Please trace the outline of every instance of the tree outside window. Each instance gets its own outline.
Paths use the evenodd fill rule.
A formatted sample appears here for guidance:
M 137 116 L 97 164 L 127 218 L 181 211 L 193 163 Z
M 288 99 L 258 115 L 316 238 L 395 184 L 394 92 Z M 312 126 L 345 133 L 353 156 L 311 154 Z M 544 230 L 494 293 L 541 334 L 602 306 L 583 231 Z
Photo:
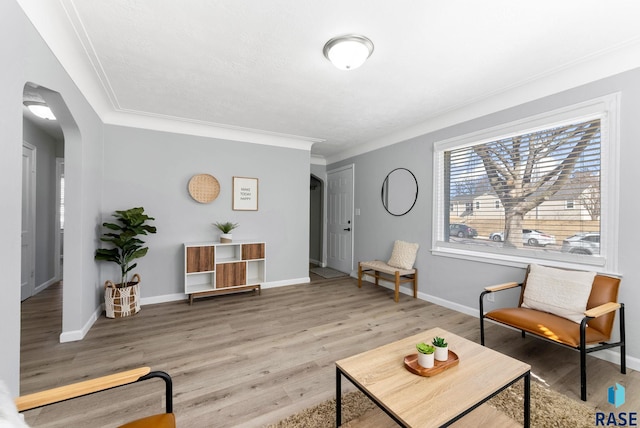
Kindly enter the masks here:
M 615 216 L 618 177 L 616 165 L 619 144 L 617 126 L 618 94 L 580 104 L 467 135 L 436 143 L 434 154 L 435 211 L 433 245 L 434 254 L 494 260 L 507 263 L 536 261 L 559 266 L 580 264 L 605 266 L 616 269 L 615 244 L 618 232 Z M 448 224 L 461 223 L 478 231 L 475 238 L 448 236 Z M 587 236 L 597 237 L 598 242 L 590 248 L 589 254 L 568 245 Z M 461 207 L 451 211 L 450 204 Z

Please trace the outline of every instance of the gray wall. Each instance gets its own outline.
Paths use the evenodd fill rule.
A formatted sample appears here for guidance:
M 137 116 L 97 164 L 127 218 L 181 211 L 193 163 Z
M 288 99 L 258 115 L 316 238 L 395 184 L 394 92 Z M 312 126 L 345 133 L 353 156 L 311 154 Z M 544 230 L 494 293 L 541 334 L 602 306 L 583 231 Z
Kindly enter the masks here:
M 158 233 L 144 238 L 150 249 L 146 257 L 140 260 L 136 269 L 142 277 L 141 297 L 157 300 L 172 300 L 174 294 L 183 293 L 184 267 L 183 242 L 218 241 L 219 233 L 212 223 L 230 221 L 239 223 L 239 227 L 233 230 L 233 240 L 258 240 L 267 242 L 267 283 L 275 283 L 308 280 L 308 259 L 307 255 L 309 214 L 308 184 L 309 174 L 309 151 L 229 141 L 116 126 L 105 126 L 105 172 L 103 184 L 103 219 L 110 220 L 113 211 L 143 205 L 147 214 L 155 218 Z M 258 211 L 232 211 L 232 176 L 258 178 Z M 188 182 L 192 176 L 200 173 L 212 174 L 219 181 L 221 190 L 216 200 L 209 204 L 197 203 L 188 193 Z M 117 279 L 117 267 L 111 263 L 101 263 L 101 281 Z
M 430 251 L 432 237 L 433 175 L 432 166 L 434 142 L 476 131 L 620 91 L 621 97 L 620 199 L 619 222 L 621 231 L 618 244 L 619 272 L 623 277 L 620 300 L 626 304 L 626 321 L 628 336 L 628 365 L 640 369 L 640 342 L 633 333 L 640 330 L 640 268 L 638 258 L 637 236 L 632 231 L 638 228 L 637 214 L 640 210 L 640 202 L 637 196 L 637 185 L 640 181 L 640 170 L 637 165 L 640 158 L 640 122 L 636 119 L 640 108 L 640 68 L 497 113 L 486 116 L 371 152 L 328 165 L 328 170 L 350 163 L 355 163 L 355 194 L 354 207 L 361 209 L 361 215 L 356 217 L 354 257 L 356 261 L 389 257 L 394 239 L 402 239 L 420 244 L 416 265 L 420 271 L 419 292 L 422 298 L 468 313 L 477 314 L 478 296 L 484 286 L 523 278 L 525 269 L 432 255 Z M 415 174 L 419 183 L 419 197 L 414 209 L 404 217 L 393 217 L 384 210 L 380 200 L 381 185 L 387 173 L 397 167 L 406 167 Z
M 3 297 L 0 301 L 0 319 L 4 328 L 0 329 L 0 341 L 3 345 L 3 350 L 0 354 L 0 377 L 15 395 L 19 389 L 20 333 L 20 274 L 21 186 L 17 185 L 21 177 L 22 129 L 22 96 L 24 81 L 22 77 L 24 65 L 19 59 L 25 48 L 24 39 L 24 17 L 15 2 L 0 2 L 0 14 L 2 21 L 0 28 L 0 53 L 4 64 L 0 69 L 0 82 L 2 95 L 0 99 L 0 147 L 2 154 L 0 158 L 0 192 L 4 201 L 4 209 L 0 211 L 0 219 L 4 228 L 3 243 L 0 247 L 0 269 L 3 273 L 2 282 L 2 293 Z
M 0 158 L 0 189 L 6 204 L 0 218 L 6 230 L 0 256 L 4 287 L 0 307 L 0 321 L 5 327 L 0 332 L 3 351 L 0 355 L 0 376 L 15 395 L 19 389 L 20 333 L 20 239 L 21 190 L 19 185 L 21 174 L 21 149 L 23 137 L 22 96 L 25 83 L 33 82 L 58 92 L 47 99 L 59 120 L 65 134 L 66 181 L 67 199 L 66 258 L 74 262 L 65 264 L 64 309 L 62 331 L 83 331 L 91 327 L 91 318 L 99 305 L 98 282 L 98 270 L 91 254 L 95 245 L 95 224 L 98 217 L 101 194 L 99 185 L 102 177 L 102 125 L 94 111 L 19 8 L 16 2 L 0 2 L 0 15 L 3 21 L 0 27 L 0 47 L 4 66 L 0 68 L 0 81 L 2 97 L 0 97 L 0 142 L 2 154 Z M 74 299 L 66 299 L 71 294 Z

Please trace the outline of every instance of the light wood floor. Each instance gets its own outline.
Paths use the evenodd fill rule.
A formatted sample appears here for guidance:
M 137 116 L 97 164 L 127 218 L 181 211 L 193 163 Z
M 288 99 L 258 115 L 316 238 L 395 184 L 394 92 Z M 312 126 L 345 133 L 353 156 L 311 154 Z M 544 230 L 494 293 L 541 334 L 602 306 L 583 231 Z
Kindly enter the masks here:
M 335 396 L 335 360 L 438 326 L 479 343 L 478 319 L 404 295 L 394 304 L 392 291 L 369 283 L 358 289 L 356 280 L 349 277 L 325 281 L 312 273 L 312 283 L 263 290 L 260 296 L 251 292 L 196 300 L 192 306 L 182 302 L 145 306 L 136 316 L 116 320 L 100 318 L 82 341 L 60 344 L 58 340 L 61 329 L 61 285 L 55 285 L 22 303 L 21 390 L 23 394 L 140 366 L 168 372 L 174 380 L 174 409 L 180 427 L 261 427 Z M 163 410 L 161 380 L 152 380 L 26 413 L 27 422 L 34 427 L 108 427 Z M 487 327 L 487 346 L 532 364 L 534 378 L 579 401 L 578 353 L 531 337 L 521 339 L 518 332 L 491 324 Z M 616 411 L 637 411 L 640 404 L 640 383 L 640 374 L 628 369 L 628 375 L 620 375 L 618 366 L 590 356 L 588 364 L 589 403 L 607 412 L 617 410 L 607 403 L 606 388 L 617 382 L 627 387 L 627 403 Z

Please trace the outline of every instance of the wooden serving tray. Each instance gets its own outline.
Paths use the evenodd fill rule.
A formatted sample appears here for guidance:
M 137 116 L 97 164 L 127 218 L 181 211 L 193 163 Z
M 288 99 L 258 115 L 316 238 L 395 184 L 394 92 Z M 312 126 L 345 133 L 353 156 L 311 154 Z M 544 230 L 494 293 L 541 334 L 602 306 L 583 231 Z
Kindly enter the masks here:
M 436 375 L 454 366 L 458 365 L 459 361 L 458 355 L 450 350 L 448 352 L 448 359 L 445 361 L 434 361 L 434 367 L 430 368 L 424 368 L 418 364 L 418 354 L 411 354 L 404 357 L 404 364 L 407 369 L 414 374 L 427 377 Z

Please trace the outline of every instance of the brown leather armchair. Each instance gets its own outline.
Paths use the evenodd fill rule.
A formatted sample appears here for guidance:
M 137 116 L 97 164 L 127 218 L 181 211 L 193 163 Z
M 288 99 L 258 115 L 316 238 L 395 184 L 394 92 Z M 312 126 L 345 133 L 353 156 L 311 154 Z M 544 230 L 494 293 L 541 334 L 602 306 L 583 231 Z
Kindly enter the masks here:
M 585 402 L 587 398 L 586 377 L 586 354 L 593 352 L 615 347 L 620 347 L 620 361 L 621 373 L 626 374 L 624 303 L 618 303 L 618 294 L 620 279 L 603 275 L 596 275 L 591 289 L 583 319 L 579 324 L 556 315 L 522 306 L 529 270 L 527 270 L 527 276 L 521 285 L 515 282 L 486 287 L 479 297 L 481 344 L 485 346 L 484 320 L 489 319 L 520 330 L 524 339 L 525 332 L 580 351 L 581 399 Z M 519 302 L 517 307 L 497 309 L 484 313 L 484 295 L 516 287 L 521 287 Z M 619 328 L 619 340 L 610 343 L 616 312 L 618 310 Z
M 165 381 L 166 407 L 166 412 L 136 420 L 120 426 L 120 428 L 142 428 L 146 427 L 161 428 L 175 428 L 175 417 L 173 413 L 172 390 L 172 379 L 167 373 L 160 371 L 151 371 L 149 367 L 142 367 L 136 369 L 105 376 L 34 393 L 15 398 L 16 409 L 21 412 L 110 389 L 154 378 L 161 378 Z

